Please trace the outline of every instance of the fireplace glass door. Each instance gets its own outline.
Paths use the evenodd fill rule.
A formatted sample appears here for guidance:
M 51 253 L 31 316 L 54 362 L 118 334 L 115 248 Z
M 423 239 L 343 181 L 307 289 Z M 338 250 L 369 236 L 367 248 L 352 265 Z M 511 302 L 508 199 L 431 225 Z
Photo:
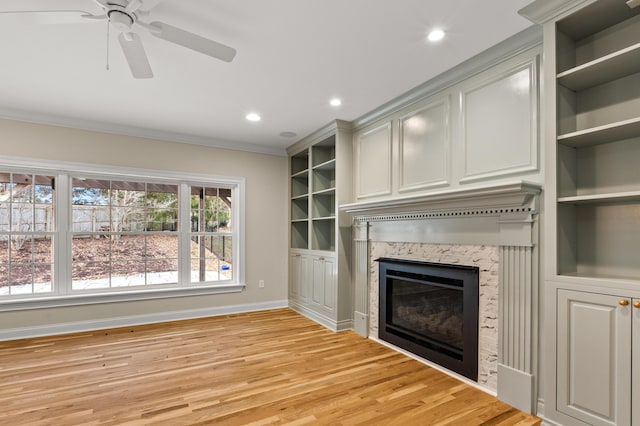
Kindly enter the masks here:
M 408 260 L 381 258 L 379 262 L 379 338 L 474 380 L 477 380 L 478 357 L 478 329 L 479 269 L 474 266 L 454 265 Z
M 463 330 L 463 302 L 462 281 L 455 282 L 449 285 L 427 281 L 415 282 L 406 278 L 395 278 L 387 277 L 390 281 L 389 293 L 391 297 L 390 301 L 391 315 L 387 319 L 387 326 L 393 328 L 399 333 L 405 334 L 436 350 L 447 353 L 457 359 L 461 359 L 464 347 Z

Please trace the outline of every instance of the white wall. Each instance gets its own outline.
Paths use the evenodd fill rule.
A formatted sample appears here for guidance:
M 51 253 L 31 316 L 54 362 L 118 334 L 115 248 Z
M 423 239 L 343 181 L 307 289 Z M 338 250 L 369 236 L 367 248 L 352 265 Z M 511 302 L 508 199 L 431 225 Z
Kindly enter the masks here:
M 19 328 L 36 328 L 60 323 L 98 321 L 127 316 L 167 314 L 166 312 L 224 308 L 237 305 L 265 306 L 287 304 L 287 159 L 283 157 L 154 140 L 0 119 L 0 155 L 25 159 L 87 163 L 121 167 L 130 167 L 188 173 L 244 177 L 246 181 L 246 290 L 238 293 L 126 302 L 3 312 L 0 306 L 0 331 Z M 265 288 L 257 288 L 259 279 L 265 280 Z

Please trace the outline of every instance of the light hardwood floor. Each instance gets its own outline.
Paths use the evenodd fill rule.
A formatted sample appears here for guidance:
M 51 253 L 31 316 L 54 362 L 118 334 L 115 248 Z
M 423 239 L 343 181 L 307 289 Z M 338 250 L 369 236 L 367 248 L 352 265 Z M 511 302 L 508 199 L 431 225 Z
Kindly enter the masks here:
M 0 342 L 0 425 L 177 425 L 200 424 L 240 425 L 388 425 L 537 425 L 541 420 L 520 412 L 489 395 L 377 343 L 350 332 L 334 333 L 288 309 L 269 311 L 4 342 Z

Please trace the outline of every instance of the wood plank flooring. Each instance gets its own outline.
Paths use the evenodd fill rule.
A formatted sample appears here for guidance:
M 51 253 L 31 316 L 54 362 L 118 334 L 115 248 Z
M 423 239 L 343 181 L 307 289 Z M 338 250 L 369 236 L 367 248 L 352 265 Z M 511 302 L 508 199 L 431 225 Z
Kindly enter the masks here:
M 484 393 L 377 343 L 350 332 L 334 333 L 288 309 L 269 311 L 4 342 L 0 342 L 0 425 L 180 425 L 203 424 L 236 425 L 466 425 L 538 425 L 541 420 L 520 412 Z

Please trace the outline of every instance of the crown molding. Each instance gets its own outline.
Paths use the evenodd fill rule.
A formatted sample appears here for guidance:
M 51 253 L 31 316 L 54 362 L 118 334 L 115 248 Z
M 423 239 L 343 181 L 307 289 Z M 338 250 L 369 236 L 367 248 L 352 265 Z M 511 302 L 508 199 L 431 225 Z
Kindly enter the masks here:
M 209 138 L 175 132 L 157 130 L 133 126 L 128 126 L 112 123 L 89 120 L 85 120 L 50 114 L 42 114 L 21 110 L 0 108 L 0 118 L 10 120 L 90 131 L 118 135 L 150 139 L 162 141 L 198 145 L 213 148 L 224 149 L 279 156 L 286 156 L 285 148 L 278 148 L 242 142 Z
M 542 24 L 559 15 L 577 6 L 592 0 L 536 0 L 518 11 L 519 14 L 537 24 Z
M 435 77 L 399 96 L 364 115 L 352 121 L 354 132 L 363 128 L 425 98 L 452 86 L 513 57 L 542 44 L 542 27 L 533 25 L 524 30 Z
M 318 142 L 322 141 L 336 133 L 338 130 L 347 131 L 351 131 L 352 127 L 351 122 L 337 119 L 330 122 L 318 129 L 286 148 L 287 155 L 291 155 L 301 151 Z

